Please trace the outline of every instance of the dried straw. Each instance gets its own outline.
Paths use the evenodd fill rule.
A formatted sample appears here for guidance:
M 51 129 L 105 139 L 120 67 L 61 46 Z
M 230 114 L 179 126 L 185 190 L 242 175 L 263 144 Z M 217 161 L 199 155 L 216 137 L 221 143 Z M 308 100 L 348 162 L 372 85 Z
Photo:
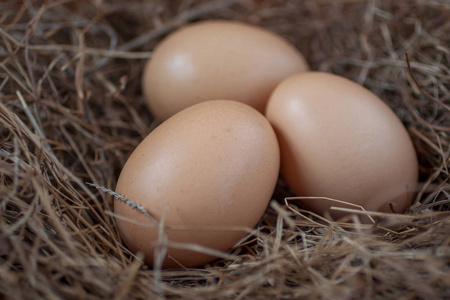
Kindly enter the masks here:
M 290 299 L 427 299 L 450 298 L 450 190 L 449 175 L 450 157 L 450 4 L 447 0 L 374 1 L 352 0 L 328 1 L 323 0 L 285 1 L 280 0 L 164 1 L 12 1 L 0 2 L 0 298 L 11 299 Z M 141 254 L 133 255 L 123 245 L 115 227 L 112 195 L 85 183 L 113 189 L 120 170 L 132 150 L 156 125 L 146 108 L 140 90 L 140 76 L 144 62 L 157 42 L 165 35 L 185 23 L 212 18 L 235 19 L 259 25 L 285 36 L 307 57 L 312 69 L 332 72 L 352 79 L 367 87 L 386 101 L 407 126 L 419 155 L 421 184 L 410 213 L 406 215 L 381 214 L 376 224 L 337 223 L 303 210 L 284 197 L 290 196 L 282 182 L 278 186 L 274 198 L 258 226 L 229 253 L 220 253 L 221 259 L 203 268 L 170 270 L 152 269 L 143 264 Z M 171 244 L 177 247 L 207 251 L 195 245 Z

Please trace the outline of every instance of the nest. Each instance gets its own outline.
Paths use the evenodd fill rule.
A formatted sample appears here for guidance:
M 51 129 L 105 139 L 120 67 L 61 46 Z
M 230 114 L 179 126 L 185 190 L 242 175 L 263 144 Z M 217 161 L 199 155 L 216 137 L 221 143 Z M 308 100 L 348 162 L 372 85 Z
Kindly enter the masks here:
M 321 1 L 243 0 L 200 1 L 194 0 L 160 1 L 13 1 L 0 2 L 0 211 L 0 297 L 12 299 L 153 299 L 427 299 L 450 298 L 450 185 L 449 181 L 450 153 L 450 4 L 445 0 L 364 1 L 360 0 Z M 140 88 L 140 77 L 144 63 L 159 40 L 172 31 L 186 23 L 215 18 L 238 20 L 262 26 L 287 38 L 304 54 L 313 70 L 327 71 L 347 77 L 365 86 L 385 101 L 407 126 L 418 153 L 420 165 L 420 184 L 410 212 L 404 215 L 383 214 L 376 224 L 338 223 L 312 214 L 283 199 L 289 195 L 281 182 L 257 228 L 222 258 L 202 268 L 168 270 L 152 269 L 142 263 L 142 256 L 129 253 L 118 235 L 112 208 L 114 199 L 104 188 L 113 190 L 120 171 L 130 153 L 157 124 L 145 107 Z

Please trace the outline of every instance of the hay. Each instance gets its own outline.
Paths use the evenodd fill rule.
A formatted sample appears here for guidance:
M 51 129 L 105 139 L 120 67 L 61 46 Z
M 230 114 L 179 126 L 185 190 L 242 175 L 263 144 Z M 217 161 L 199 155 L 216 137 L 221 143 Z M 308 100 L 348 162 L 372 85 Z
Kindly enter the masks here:
M 29 1 L 1 1 L 0 7 L 0 298 L 13 299 L 148 299 L 157 298 L 184 299 L 425 299 L 450 298 L 450 209 L 449 169 L 450 163 L 450 4 L 447 0 L 375 1 L 350 0 L 330 1 L 233 0 L 213 1 Z M 257 230 L 253 231 L 223 259 L 199 269 L 153 270 L 142 264 L 141 257 L 132 255 L 122 244 L 116 230 L 111 195 L 86 184 L 87 181 L 113 190 L 120 170 L 132 150 L 156 125 L 147 111 L 140 90 L 140 76 L 145 58 L 149 57 L 154 46 L 165 34 L 188 22 L 212 18 L 234 19 L 257 24 L 285 36 L 307 57 L 312 69 L 334 72 L 361 83 L 384 99 L 408 127 L 419 155 L 421 185 L 409 215 L 382 215 L 379 223 L 371 225 L 337 223 L 313 215 L 282 199 L 290 195 L 281 182 Z

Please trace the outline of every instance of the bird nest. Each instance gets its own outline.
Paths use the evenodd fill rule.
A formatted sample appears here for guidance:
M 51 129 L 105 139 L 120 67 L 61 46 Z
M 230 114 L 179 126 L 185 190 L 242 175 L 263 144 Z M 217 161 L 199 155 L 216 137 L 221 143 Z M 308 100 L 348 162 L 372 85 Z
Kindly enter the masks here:
M 165 299 L 427 299 L 450 298 L 450 205 L 450 137 L 450 3 L 444 0 L 410 0 L 388 1 L 341 0 L 337 1 L 228 0 L 212 1 L 185 0 L 169 1 L 15 1 L 0 2 L 0 194 L 0 297 L 7 299 Z M 163 270 L 148 267 L 142 261 L 142 255 L 129 253 L 118 234 L 113 211 L 113 197 L 106 189 L 114 190 L 119 173 L 130 153 L 157 124 L 145 106 L 140 86 L 140 79 L 145 60 L 150 57 L 154 47 L 164 36 L 185 24 L 206 19 L 231 19 L 258 25 L 285 37 L 305 56 L 312 69 L 338 74 L 362 84 L 386 102 L 406 125 L 418 153 L 420 168 L 420 181 L 412 207 L 407 214 L 380 214 L 375 224 L 336 222 L 313 214 L 284 199 L 291 194 L 280 181 L 273 199 L 259 223 L 244 240 L 219 259 L 201 268 Z

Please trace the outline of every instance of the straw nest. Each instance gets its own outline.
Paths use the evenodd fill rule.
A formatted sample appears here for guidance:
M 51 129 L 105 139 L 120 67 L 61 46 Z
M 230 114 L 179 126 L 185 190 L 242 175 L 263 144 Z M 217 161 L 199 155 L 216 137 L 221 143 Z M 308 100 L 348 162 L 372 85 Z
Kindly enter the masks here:
M 11 1 L 0 2 L 0 298 L 19 299 L 157 299 L 427 299 L 450 298 L 450 185 L 449 181 L 450 153 L 450 4 L 447 0 L 379 1 L 346 0 L 334 1 L 231 0 L 211 1 L 182 0 L 172 1 Z M 382 215 L 378 223 L 371 225 L 337 223 L 315 216 L 283 199 L 289 194 L 281 183 L 257 229 L 221 259 L 203 268 L 170 270 L 150 269 L 124 247 L 118 234 L 112 209 L 113 197 L 103 190 L 86 184 L 94 183 L 99 187 L 114 189 L 119 173 L 129 154 L 156 125 L 144 104 L 140 89 L 140 77 L 144 62 L 157 42 L 166 34 L 188 22 L 213 18 L 235 19 L 259 25 L 286 37 L 304 54 L 313 69 L 331 72 L 345 76 L 365 86 L 385 100 L 406 125 L 417 149 L 420 163 L 420 185 L 410 213 L 403 215 Z

